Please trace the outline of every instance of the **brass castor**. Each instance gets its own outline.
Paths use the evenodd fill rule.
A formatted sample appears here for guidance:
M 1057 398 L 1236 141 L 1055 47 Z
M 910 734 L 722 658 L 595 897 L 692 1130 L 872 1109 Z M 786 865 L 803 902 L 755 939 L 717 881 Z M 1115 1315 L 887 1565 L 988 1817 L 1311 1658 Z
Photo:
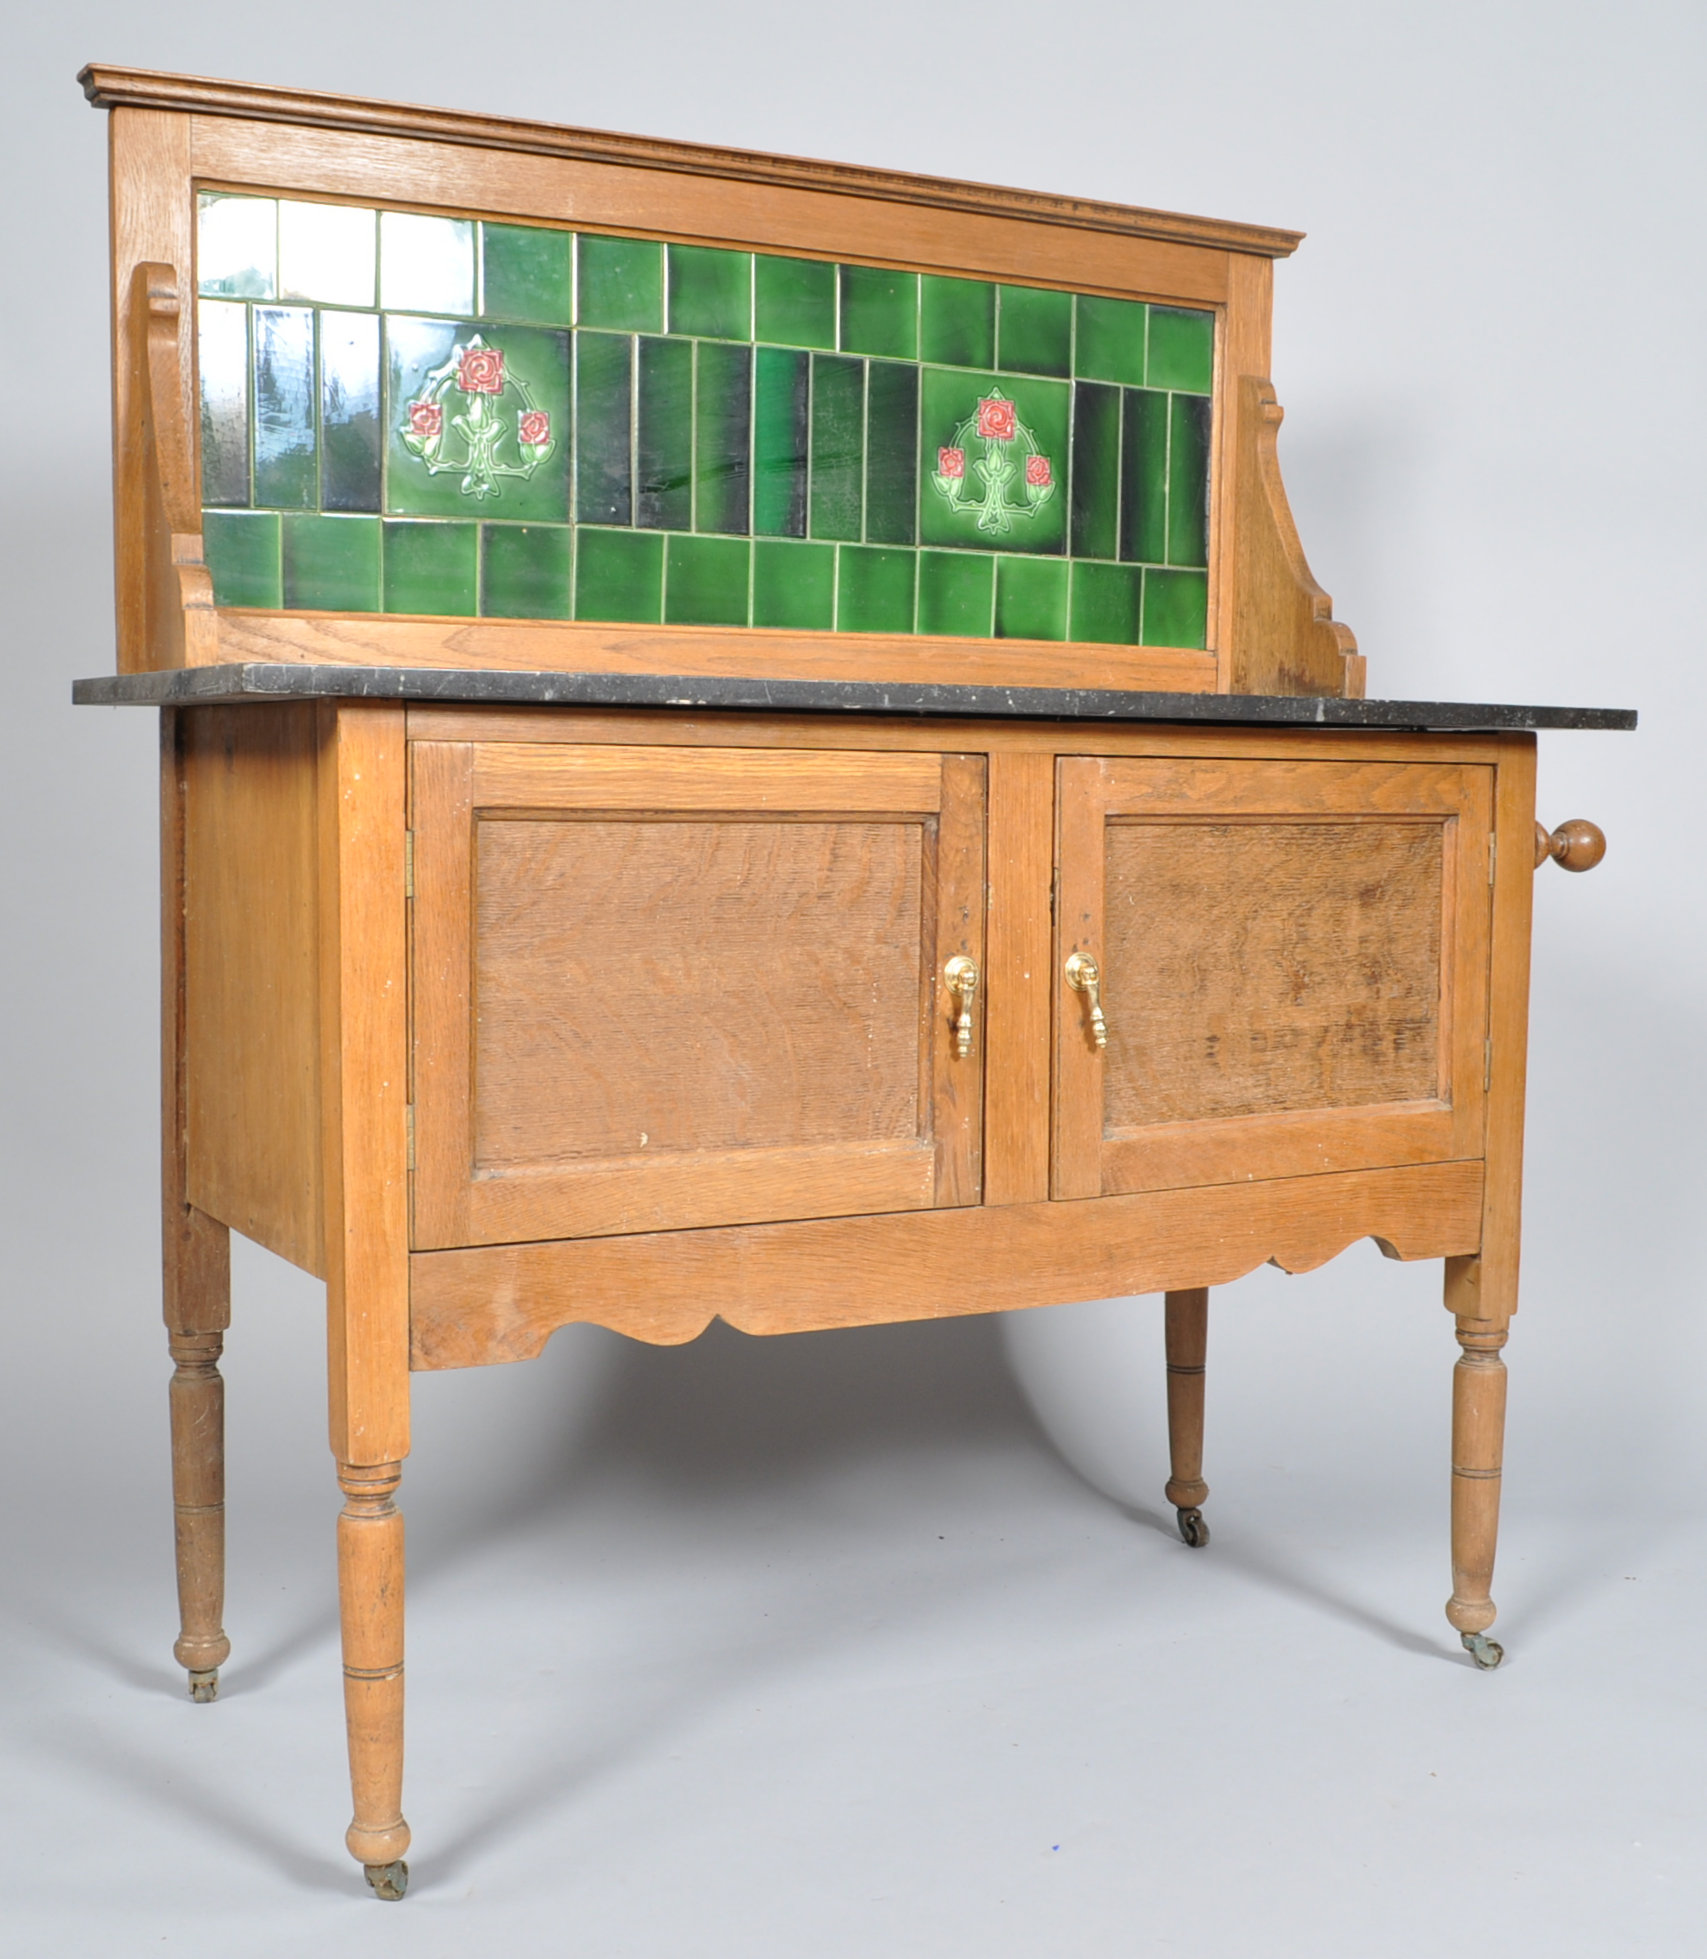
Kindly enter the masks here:
M 408 1865 L 406 1861 L 398 1860 L 389 1864 L 363 1866 L 366 1880 L 378 1898 L 384 1901 L 399 1901 L 405 1896 L 408 1885 Z
M 188 1692 L 192 1701 L 199 1704 L 213 1703 L 218 1697 L 219 1681 L 218 1668 L 205 1670 L 190 1670 L 188 1674 Z
M 1504 1657 L 1503 1647 L 1482 1633 L 1461 1633 L 1461 1642 L 1477 1667 L 1483 1670 L 1492 1670 L 1500 1666 Z
M 1204 1548 L 1210 1543 L 1210 1531 L 1199 1507 L 1183 1507 L 1177 1510 L 1178 1530 L 1185 1544 L 1192 1548 Z

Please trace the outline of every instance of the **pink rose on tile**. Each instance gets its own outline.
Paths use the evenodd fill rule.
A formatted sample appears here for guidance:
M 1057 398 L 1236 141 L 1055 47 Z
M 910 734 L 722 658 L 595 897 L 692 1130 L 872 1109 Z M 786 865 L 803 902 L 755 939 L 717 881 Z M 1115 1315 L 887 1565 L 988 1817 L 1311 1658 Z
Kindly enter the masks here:
M 538 446 L 550 441 L 550 417 L 546 411 L 530 410 L 520 414 L 518 421 L 519 442 L 526 446 Z
M 441 407 L 435 402 L 422 400 L 408 403 L 409 434 L 420 440 L 428 441 L 438 438 L 442 431 L 443 415 Z
M 1041 454 L 1033 454 L 1027 458 L 1025 476 L 1027 486 L 1038 487 L 1049 486 L 1052 482 L 1052 476 L 1050 458 Z
M 965 458 L 964 451 L 957 447 L 942 447 L 938 453 L 938 474 L 946 478 L 963 479 L 965 474 Z
M 984 440 L 1010 441 L 1015 439 L 1017 431 L 1016 409 L 1013 401 L 998 397 L 982 398 L 978 404 L 977 433 Z
M 456 384 L 466 394 L 499 395 L 505 387 L 504 356 L 501 350 L 472 346 L 461 351 Z

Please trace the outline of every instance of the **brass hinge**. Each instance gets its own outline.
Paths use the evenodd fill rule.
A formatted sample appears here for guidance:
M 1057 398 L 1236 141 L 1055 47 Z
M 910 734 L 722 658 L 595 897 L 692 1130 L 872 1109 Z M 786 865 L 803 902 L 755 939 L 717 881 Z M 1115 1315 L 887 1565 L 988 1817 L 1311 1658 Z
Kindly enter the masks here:
M 1491 888 L 1495 882 L 1495 878 L 1497 855 L 1497 833 L 1490 831 L 1488 853 L 1488 882 Z
M 411 1102 L 406 1109 L 406 1169 L 413 1174 L 416 1167 L 415 1131 L 415 1107 Z
M 1484 1042 L 1484 1093 L 1491 1091 L 1492 1060 L 1492 1040 L 1489 1036 Z
M 405 830 L 404 872 L 405 897 L 412 900 L 415 895 L 414 862 L 414 834 L 412 830 Z

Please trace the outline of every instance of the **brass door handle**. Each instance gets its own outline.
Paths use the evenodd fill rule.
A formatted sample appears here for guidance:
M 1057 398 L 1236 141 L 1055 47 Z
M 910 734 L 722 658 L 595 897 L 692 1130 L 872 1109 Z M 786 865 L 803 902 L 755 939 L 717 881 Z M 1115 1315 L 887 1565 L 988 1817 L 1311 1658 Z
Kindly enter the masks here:
M 1087 1003 L 1089 1028 L 1092 1041 L 1097 1051 L 1105 1050 L 1107 1043 L 1107 1025 L 1100 1001 L 1100 970 L 1095 959 L 1086 954 L 1074 953 L 1065 961 L 1065 975 L 1070 986 L 1084 995 Z
M 972 1051 L 973 1031 L 973 1001 L 979 981 L 977 964 L 966 955 L 955 955 L 944 966 L 944 979 L 951 996 L 958 1002 L 953 1024 L 954 1056 L 960 1060 L 968 1059 Z

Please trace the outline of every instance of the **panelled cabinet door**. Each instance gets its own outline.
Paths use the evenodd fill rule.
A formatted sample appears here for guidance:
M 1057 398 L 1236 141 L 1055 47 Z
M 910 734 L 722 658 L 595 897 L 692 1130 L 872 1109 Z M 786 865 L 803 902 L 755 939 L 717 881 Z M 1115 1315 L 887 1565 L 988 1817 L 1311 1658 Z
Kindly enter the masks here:
M 1066 1198 L 1478 1157 L 1482 1150 L 1490 913 L 1492 769 L 1439 763 L 1068 758 L 1059 763 L 1053 1195 Z
M 415 1174 L 413 1243 L 428 1248 L 965 1205 L 979 1200 L 983 1050 L 981 989 L 964 990 L 965 964 L 983 968 L 985 764 L 980 756 L 420 741 L 412 749 Z

